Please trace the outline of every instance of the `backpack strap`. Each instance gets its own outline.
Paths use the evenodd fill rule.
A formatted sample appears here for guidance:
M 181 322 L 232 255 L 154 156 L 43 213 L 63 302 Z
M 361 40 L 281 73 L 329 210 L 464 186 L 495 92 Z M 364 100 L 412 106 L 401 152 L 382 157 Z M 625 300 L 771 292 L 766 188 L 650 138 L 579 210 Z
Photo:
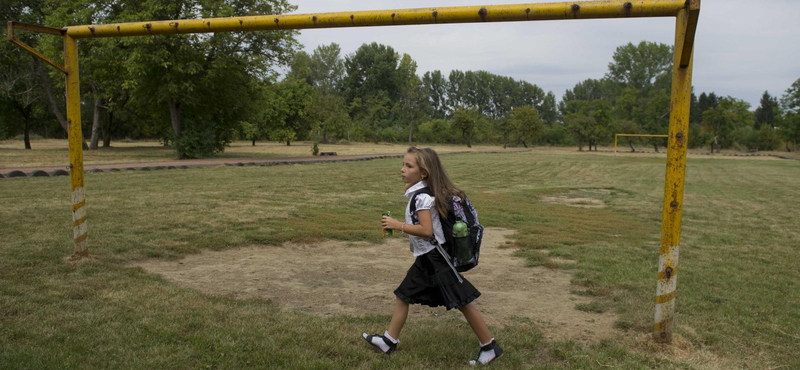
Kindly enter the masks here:
M 411 198 L 409 208 L 410 206 L 410 212 L 413 224 L 419 224 L 419 219 L 417 213 L 416 203 L 416 199 L 419 194 L 426 194 L 430 196 L 434 196 L 432 192 L 427 186 L 418 190 L 413 194 Z

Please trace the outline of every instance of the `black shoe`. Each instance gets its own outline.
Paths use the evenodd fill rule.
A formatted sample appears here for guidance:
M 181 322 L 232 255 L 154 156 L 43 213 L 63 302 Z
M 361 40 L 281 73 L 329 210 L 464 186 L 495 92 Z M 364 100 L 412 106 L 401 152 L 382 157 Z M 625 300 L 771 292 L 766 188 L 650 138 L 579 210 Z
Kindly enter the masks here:
M 501 347 L 497 344 L 494 338 L 490 343 L 486 345 L 481 347 L 477 357 L 469 362 L 470 365 L 487 365 L 493 361 L 498 359 L 503 355 L 503 351 Z M 485 363 L 479 361 L 481 353 L 490 351 L 494 351 L 495 357 L 491 359 Z
M 383 335 L 378 334 L 368 335 L 365 333 L 363 333 L 362 336 L 367 342 L 375 348 L 384 353 L 389 354 L 393 352 L 397 348 L 397 343 L 392 342 L 391 340 L 387 338 Z M 389 348 L 385 350 L 380 346 L 373 343 L 373 338 L 378 338 L 384 342 Z

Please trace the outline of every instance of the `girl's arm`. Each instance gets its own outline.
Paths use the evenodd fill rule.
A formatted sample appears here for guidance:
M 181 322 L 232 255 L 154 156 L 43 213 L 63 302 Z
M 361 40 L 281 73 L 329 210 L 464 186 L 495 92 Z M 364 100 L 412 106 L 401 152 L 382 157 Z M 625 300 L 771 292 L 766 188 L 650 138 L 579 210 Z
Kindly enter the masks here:
M 420 225 L 414 225 L 406 223 L 403 227 L 403 222 L 394 219 L 390 217 L 384 216 L 382 218 L 382 228 L 387 229 L 402 230 L 408 234 L 420 237 L 429 238 L 433 237 L 433 228 L 430 210 L 418 210 L 417 214 L 419 218 Z

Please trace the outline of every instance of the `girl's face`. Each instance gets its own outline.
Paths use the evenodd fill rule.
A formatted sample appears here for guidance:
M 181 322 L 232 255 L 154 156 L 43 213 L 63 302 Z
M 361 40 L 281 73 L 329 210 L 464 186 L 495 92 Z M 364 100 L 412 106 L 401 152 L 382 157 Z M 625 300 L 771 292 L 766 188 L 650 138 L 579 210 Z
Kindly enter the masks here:
M 403 165 L 401 169 L 401 175 L 404 183 L 410 184 L 414 184 L 426 178 L 428 174 L 423 174 L 422 171 L 418 165 L 416 157 L 413 153 L 407 153 L 404 157 Z

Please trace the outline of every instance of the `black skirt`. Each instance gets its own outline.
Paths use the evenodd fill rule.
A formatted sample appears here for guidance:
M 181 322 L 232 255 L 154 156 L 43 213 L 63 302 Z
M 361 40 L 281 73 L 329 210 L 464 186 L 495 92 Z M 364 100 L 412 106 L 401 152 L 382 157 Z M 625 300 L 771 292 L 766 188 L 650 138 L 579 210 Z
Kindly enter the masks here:
M 454 273 L 438 250 L 434 249 L 429 252 L 418 257 L 408 271 L 406 276 L 394 293 L 400 299 L 409 304 L 421 304 L 433 307 L 445 306 L 447 310 L 464 306 L 470 303 L 480 296 L 480 292 L 468 281 L 462 276 L 461 284 Z

